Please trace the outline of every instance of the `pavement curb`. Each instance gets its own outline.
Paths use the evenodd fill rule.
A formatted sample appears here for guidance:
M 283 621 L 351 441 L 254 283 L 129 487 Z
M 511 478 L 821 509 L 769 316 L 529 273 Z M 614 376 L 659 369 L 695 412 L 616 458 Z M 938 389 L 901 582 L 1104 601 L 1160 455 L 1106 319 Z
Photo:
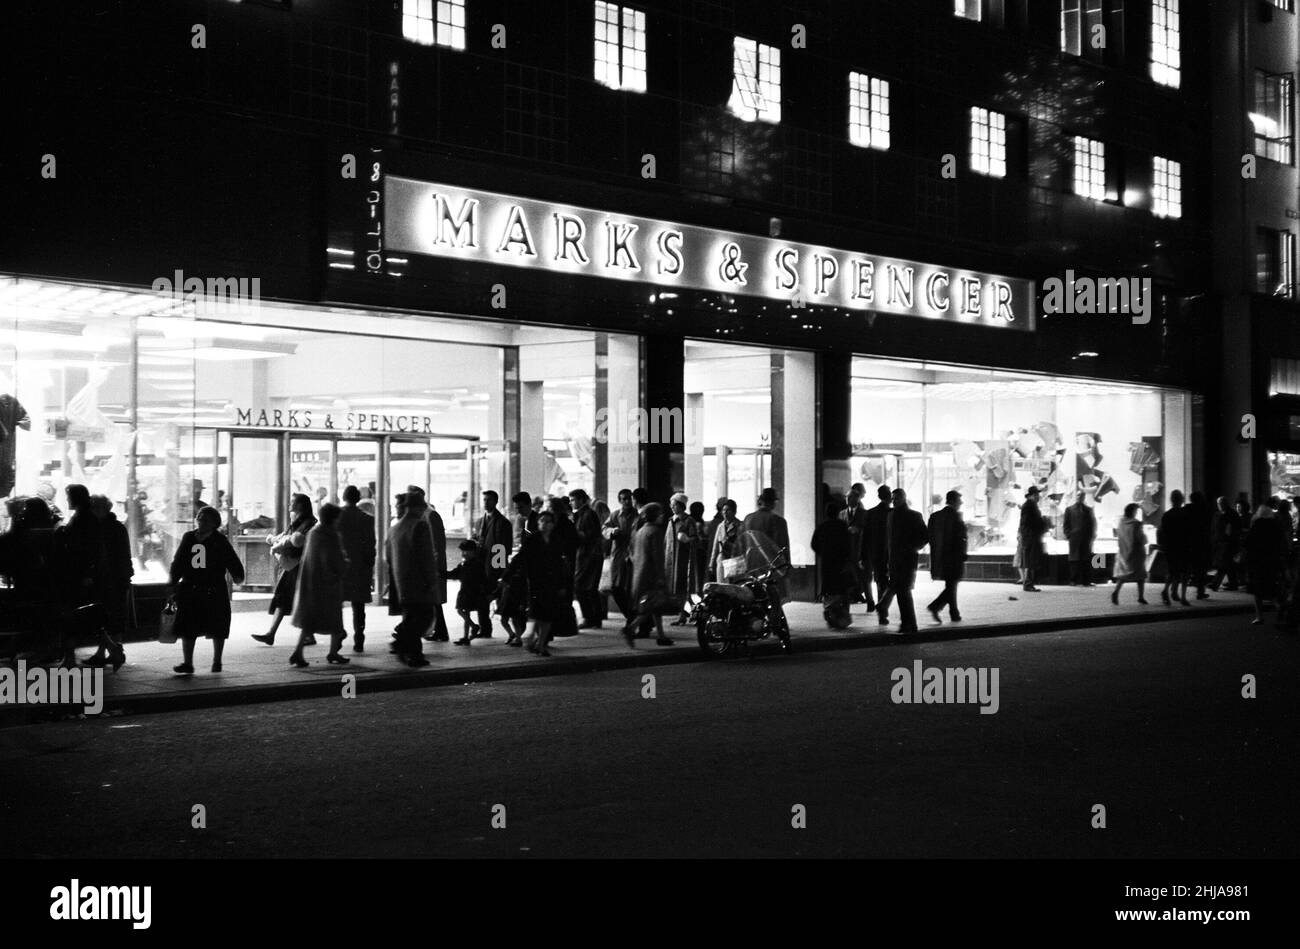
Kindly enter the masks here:
M 702 654 L 693 636 L 680 638 L 678 648 L 648 646 L 632 652 L 593 657 L 555 655 L 549 660 L 535 658 L 511 664 L 358 675 L 357 695 L 415 689 L 704 662 L 729 662 L 737 659 L 716 660 Z M 880 648 L 938 642 L 1025 635 L 1074 629 L 1193 620 L 1251 613 L 1251 604 L 1236 604 L 1142 613 L 1099 614 L 1001 624 L 956 624 L 949 622 L 908 635 L 887 634 L 871 628 L 840 633 L 820 632 L 810 638 L 793 638 L 793 654 L 845 649 Z M 106 697 L 102 716 L 84 716 L 53 706 L 0 706 L 0 728 L 60 719 L 141 714 L 339 696 L 346 667 L 340 667 L 338 676 L 293 682 L 239 686 L 224 686 L 156 694 Z M 750 647 L 749 658 L 780 654 L 779 643 L 763 642 Z

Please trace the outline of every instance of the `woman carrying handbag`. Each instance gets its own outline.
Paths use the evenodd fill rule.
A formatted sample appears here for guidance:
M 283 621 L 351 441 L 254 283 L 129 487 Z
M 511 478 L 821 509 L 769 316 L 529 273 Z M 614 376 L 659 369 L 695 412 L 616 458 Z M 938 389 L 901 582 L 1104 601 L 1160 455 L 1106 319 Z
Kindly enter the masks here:
M 174 635 L 182 641 L 183 662 L 173 668 L 180 675 L 193 675 L 194 642 L 201 636 L 213 639 L 212 673 L 222 672 L 222 655 L 231 624 L 231 594 L 226 575 L 236 584 L 245 580 L 244 568 L 228 539 L 219 530 L 222 518 L 216 509 L 205 505 L 194 516 L 195 529 L 184 534 L 171 564 L 170 577 L 175 608 Z

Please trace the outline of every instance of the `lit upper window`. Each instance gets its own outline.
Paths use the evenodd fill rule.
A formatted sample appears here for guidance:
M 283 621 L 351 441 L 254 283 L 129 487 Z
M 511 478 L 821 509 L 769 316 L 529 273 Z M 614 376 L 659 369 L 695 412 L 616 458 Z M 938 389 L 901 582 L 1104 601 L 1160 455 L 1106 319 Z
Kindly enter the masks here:
M 1273 74 L 1257 70 L 1255 86 L 1255 111 L 1249 114 L 1255 133 L 1255 153 L 1268 159 L 1291 165 L 1293 156 L 1292 117 L 1291 101 L 1293 84 L 1292 74 Z
M 780 73 L 780 49 L 737 36 L 734 42 L 734 78 L 729 107 L 734 114 L 747 121 L 761 120 L 778 124 L 781 118 Z
M 402 29 L 404 38 L 425 45 L 437 44 L 455 49 L 465 49 L 465 0 L 403 0 Z
M 1181 217 L 1181 164 L 1155 155 L 1153 162 L 1152 214 L 1159 217 L 1177 218 Z
M 1105 200 L 1105 152 L 1104 143 L 1081 136 L 1074 136 L 1074 193 L 1079 195 L 1097 200 Z
M 437 44 L 457 49 L 465 49 L 465 0 L 437 0 Z
M 972 171 L 995 177 L 1005 177 L 1007 168 L 1006 153 L 1006 118 L 1005 114 L 974 106 L 971 110 L 970 152 Z
M 977 21 L 981 19 L 981 0 L 954 0 L 954 12 L 955 16 Z
M 854 72 L 849 74 L 850 98 L 849 135 L 851 143 L 857 146 L 888 150 L 890 146 L 890 85 L 888 81 Z
M 1151 76 L 1155 82 L 1177 88 L 1180 84 L 1180 25 L 1179 0 L 1151 0 Z
M 1082 55 L 1084 22 L 1081 6 L 1081 0 L 1061 0 L 1060 29 L 1060 47 L 1063 52 L 1073 55 Z
M 644 12 L 600 0 L 595 3 L 595 39 L 594 74 L 597 81 L 612 88 L 644 92 L 647 87 L 646 42 L 646 21 Z

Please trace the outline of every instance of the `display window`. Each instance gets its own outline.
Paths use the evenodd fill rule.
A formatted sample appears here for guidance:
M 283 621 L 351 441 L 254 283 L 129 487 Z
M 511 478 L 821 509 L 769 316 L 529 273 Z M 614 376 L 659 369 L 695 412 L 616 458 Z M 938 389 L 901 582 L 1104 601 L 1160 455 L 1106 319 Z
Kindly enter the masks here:
M 1283 497 L 1300 497 L 1300 454 L 1270 450 L 1267 454 L 1270 476 L 1270 494 Z
M 1062 528 L 1064 510 L 1081 487 L 1098 520 L 1097 553 L 1115 552 L 1115 529 L 1126 503 L 1139 502 L 1145 523 L 1154 528 L 1172 488 L 1188 489 L 1190 434 L 1188 393 L 1115 383 L 859 357 L 853 361 L 852 478 L 867 485 L 869 506 L 881 484 L 906 490 L 914 508 L 928 513 L 939 508 L 950 489 L 962 492 L 972 554 L 1012 556 L 1015 550 L 1020 505 L 1031 485 L 1040 489 L 1040 508 L 1052 527 L 1046 541 L 1049 554 L 1069 552 Z
M 597 352 L 610 353 L 609 337 L 536 327 L 259 302 L 253 312 L 207 313 L 190 301 L 142 291 L 5 277 L 0 286 L 0 480 L 0 498 L 41 497 L 63 514 L 65 486 L 77 482 L 111 499 L 132 540 L 136 583 L 165 582 L 172 555 L 200 505 L 214 505 L 247 565 L 247 587 L 256 590 L 274 583 L 266 536 L 284 529 L 291 494 L 337 503 L 348 486 L 355 486 L 383 535 L 396 493 L 418 485 L 441 515 L 450 539 L 464 537 L 481 513 L 481 491 L 496 490 L 505 509 L 515 479 L 535 495 L 595 486 L 598 460 L 591 438 L 601 368 Z M 616 338 L 634 368 L 620 372 L 622 399 L 636 400 L 636 337 Z M 636 481 L 636 452 L 624 476 Z M 4 530 L 18 504 L 5 505 Z

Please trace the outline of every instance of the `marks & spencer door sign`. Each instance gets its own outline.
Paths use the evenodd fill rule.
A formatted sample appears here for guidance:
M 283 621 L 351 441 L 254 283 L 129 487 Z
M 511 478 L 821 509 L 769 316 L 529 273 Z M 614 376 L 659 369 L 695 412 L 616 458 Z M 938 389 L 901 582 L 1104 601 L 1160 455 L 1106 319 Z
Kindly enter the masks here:
M 241 428 L 284 430 L 326 431 L 359 434 L 432 434 L 436 431 L 433 416 L 405 413 L 342 412 L 295 409 L 265 409 L 235 408 L 234 426 Z
M 1006 328 L 1033 330 L 1033 282 L 959 269 L 623 215 L 387 175 L 384 186 L 385 247 L 395 251 L 648 283 L 660 290 L 680 287 L 839 307 Z

